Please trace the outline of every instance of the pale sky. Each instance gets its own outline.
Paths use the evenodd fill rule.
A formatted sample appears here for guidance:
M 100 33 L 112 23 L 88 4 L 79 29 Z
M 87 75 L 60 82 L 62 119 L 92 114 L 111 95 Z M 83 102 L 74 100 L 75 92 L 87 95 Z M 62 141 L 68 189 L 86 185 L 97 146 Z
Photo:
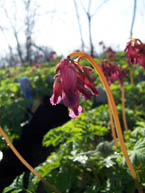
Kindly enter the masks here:
M 42 45 L 46 45 L 54 50 L 59 54 L 67 55 L 74 50 L 79 49 L 81 45 L 80 38 L 79 30 L 74 7 L 73 0 L 37 0 L 41 7 L 41 14 L 47 11 L 51 11 L 55 10 L 57 12 L 42 15 L 37 21 L 35 26 L 33 39 L 35 40 L 36 44 Z M 115 49 L 124 49 L 129 37 L 133 11 L 133 0 L 110 0 L 102 6 L 96 13 L 92 20 L 92 36 L 94 45 L 96 52 L 100 52 L 98 45 L 99 41 L 104 41 L 107 46 L 111 46 Z M 137 10 L 135 23 L 133 33 L 133 37 L 140 38 L 145 43 L 145 0 L 137 0 Z M 88 37 L 88 27 L 87 18 L 82 7 L 79 2 L 81 1 L 86 9 L 87 7 L 88 0 L 76 0 L 79 6 L 79 10 L 83 33 L 83 37 L 87 48 L 89 48 Z M 0 49 L 2 55 L 7 49 L 7 40 L 11 45 L 15 45 L 14 39 L 10 32 L 7 31 L 4 38 L 3 34 L 0 31 L 0 43 L 1 41 Z M 17 23 L 21 23 L 23 19 L 23 9 L 20 3 L 21 0 L 16 0 L 17 4 L 17 15 L 19 19 L 22 19 Z M 91 14 L 93 13 L 103 0 L 92 0 Z M 6 5 L 5 6 L 11 16 L 12 9 L 12 5 L 9 3 L 14 0 L 5 0 Z M 7 22 L 0 11 L 1 25 L 7 25 Z M 20 35 L 22 43 L 24 36 Z

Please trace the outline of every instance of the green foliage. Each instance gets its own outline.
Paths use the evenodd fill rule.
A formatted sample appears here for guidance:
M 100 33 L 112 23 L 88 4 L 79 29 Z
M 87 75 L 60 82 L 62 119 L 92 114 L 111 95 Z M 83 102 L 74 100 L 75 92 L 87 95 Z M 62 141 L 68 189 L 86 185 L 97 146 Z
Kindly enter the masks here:
M 52 145 L 56 147 L 56 151 L 49 156 L 46 162 L 40 168 L 40 172 L 42 176 L 44 176 L 62 192 L 77 192 L 75 193 L 84 192 L 109 192 L 120 193 L 127 189 L 128 193 L 132 191 L 133 192 L 135 188 L 132 180 L 128 173 L 119 166 L 117 162 L 118 154 L 114 150 L 112 141 L 106 141 L 109 130 L 107 129 L 108 121 L 108 116 L 107 105 L 101 105 L 101 106 L 90 111 L 82 114 L 79 118 L 70 121 L 61 127 L 52 130 L 47 133 L 43 141 L 44 145 L 48 146 Z M 133 185 L 127 188 L 126 178 Z M 63 187 L 60 185 L 63 184 Z M 59 186 L 58 181 L 60 184 Z
M 134 84 L 130 84 L 126 83 L 124 84 L 125 92 L 125 104 L 126 112 L 128 108 L 129 109 L 133 111 L 134 115 L 137 119 L 144 120 L 145 117 L 144 116 L 145 98 L 145 83 L 144 81 Z M 113 94 L 116 104 L 121 104 L 121 89 L 117 84 L 113 84 L 112 86 L 111 84 L 111 90 Z
M 145 134 L 145 130 L 144 132 L 145 127 L 145 123 L 143 122 L 139 123 L 136 124 L 139 125 L 135 127 L 133 131 L 129 131 L 128 135 L 125 135 L 126 146 L 127 148 L 130 159 L 134 166 L 138 177 L 140 181 L 140 184 L 141 182 L 144 188 L 145 186 L 144 182 L 145 180 L 145 164 L 144 166 L 145 158 L 145 138 L 144 140 Z M 117 159 L 118 163 L 122 165 L 121 166 L 127 168 L 125 160 L 121 152 L 121 150 L 119 146 L 118 147 L 117 149 L 115 148 L 119 154 L 118 158 Z
M 14 68 L 6 67 L 5 68 L 0 70 L 0 122 L 3 129 L 5 130 L 12 140 L 19 137 L 21 133 L 21 123 L 24 123 L 27 119 L 27 108 L 32 102 L 31 100 L 25 99 L 19 87 L 18 79 L 25 76 L 29 79 L 33 87 L 33 89 L 32 93 L 34 97 L 33 105 L 37 97 L 38 96 L 42 97 L 43 96 L 50 96 L 52 93 L 53 78 L 54 64 L 52 65 L 48 68 L 48 64 L 40 64 L 42 65 L 38 68 L 34 67 L 35 66 L 31 67 L 26 65 L 19 67 Z M 0 144 L 0 148 L 2 148 L 7 147 L 1 137 L 0 139 L 1 143 Z
M 95 82 L 96 84 L 103 93 L 99 98 L 94 97 L 92 101 L 84 101 L 81 97 L 81 104 L 83 107 L 83 113 L 76 119 L 71 120 L 62 126 L 52 129 L 44 136 L 43 145 L 47 147 L 53 147 L 53 151 L 48 157 L 46 161 L 42 163 L 35 169 L 50 183 L 63 193 L 123 193 L 135 193 L 135 184 L 128 169 L 119 144 L 115 147 L 112 140 L 111 131 L 108 126 L 110 119 L 109 121 L 108 104 L 104 105 L 107 101 L 103 86 L 97 74 L 94 70 Z M 10 73 L 5 69 L 0 70 L 0 123 L 11 140 L 20 136 L 20 124 L 25 121 L 25 114 L 27 106 L 31 101 L 25 100 L 21 92 L 17 81 L 19 77 L 27 76 L 31 82 L 34 89 L 34 95 L 43 96 L 52 94 L 52 87 L 55 63 L 57 62 L 50 63 L 42 64 L 40 68 L 30 67 L 26 65 L 22 67 L 13 68 L 9 68 Z M 140 66 L 133 66 L 134 84 L 130 85 L 129 73 L 129 69 L 126 58 L 126 54 L 123 52 L 119 52 L 115 54 L 114 61 L 118 64 L 127 69 L 128 77 L 124 82 L 125 94 L 125 111 L 129 130 L 129 134 L 124 133 L 125 142 L 131 161 L 134 166 L 140 183 L 145 188 L 145 122 L 144 123 L 145 115 L 144 109 L 145 105 L 145 81 L 140 81 L 140 72 L 144 77 L 145 73 Z M 24 191 L 30 193 L 42 192 L 45 193 L 53 193 L 50 189 L 41 183 L 39 179 L 30 172 L 27 188 L 24 183 L 24 179 L 25 173 L 16 178 L 12 184 L 4 189 L 3 193 L 13 192 L 12 193 Z M 116 103 L 122 129 L 124 132 L 124 126 L 122 118 L 121 93 L 121 90 L 117 81 L 110 87 Z M 0 149 L 6 147 L 6 145 L 2 138 L 0 138 Z M 90 65 L 87 60 L 81 59 L 81 65 Z M 99 65 L 103 58 L 100 57 L 95 59 Z M 100 102 L 100 99 L 105 99 L 104 102 Z
M 11 193 L 9 192 L 14 193 L 18 193 L 24 191 L 27 193 L 36 193 L 38 186 L 39 185 L 35 183 L 34 185 L 33 181 L 34 183 L 33 177 L 34 179 L 34 175 L 31 174 L 29 177 L 29 179 L 28 188 L 26 189 L 24 184 L 25 173 L 21 174 L 20 176 L 16 177 L 16 178 L 10 186 L 5 188 L 2 193 Z
M 108 119 L 107 107 L 106 105 L 102 106 L 94 109 L 88 112 L 82 114 L 76 119 L 74 119 L 70 121 L 66 124 L 61 127 L 59 127 L 50 131 L 44 138 L 44 145 L 48 146 L 51 145 L 56 146 L 61 143 L 65 142 L 67 144 L 74 142 L 75 144 L 75 141 L 81 143 L 78 145 L 81 145 L 85 150 L 85 145 L 87 148 L 89 142 L 90 143 L 94 143 L 94 137 L 92 136 L 102 136 L 106 133 L 108 132 L 107 126 L 109 117 Z M 70 139 L 67 141 L 65 140 Z

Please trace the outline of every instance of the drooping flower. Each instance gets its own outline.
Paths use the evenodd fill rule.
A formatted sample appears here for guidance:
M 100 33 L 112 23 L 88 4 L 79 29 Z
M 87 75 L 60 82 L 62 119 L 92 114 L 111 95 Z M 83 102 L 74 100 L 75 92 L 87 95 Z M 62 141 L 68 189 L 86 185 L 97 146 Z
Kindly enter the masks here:
M 56 52 L 55 51 L 51 51 L 49 55 L 50 56 L 48 56 L 50 61 L 54 61 L 54 60 L 56 57 Z
M 136 64 L 137 64 L 138 49 L 138 45 L 139 45 L 137 41 L 130 40 L 132 41 L 128 42 L 126 47 L 124 51 L 127 52 L 128 56 L 128 59 L 129 65 Z
M 106 47 L 103 41 L 100 41 L 99 44 L 102 48 L 103 54 L 104 57 L 107 58 L 111 59 L 114 58 L 115 54 L 115 51 L 110 47 Z
M 141 43 L 143 44 L 140 44 L 138 52 L 137 63 L 138 64 L 140 64 L 145 70 L 145 44 Z
M 127 75 L 126 69 L 125 69 L 118 65 L 114 62 L 109 60 L 103 60 L 101 64 L 100 65 L 101 68 L 104 74 L 107 79 L 109 85 L 110 85 L 116 80 L 118 80 L 121 87 L 123 84 L 123 79 L 128 76 Z
M 127 52 L 128 56 L 129 63 L 130 65 L 134 64 L 138 64 L 142 66 L 145 70 L 145 44 L 144 44 L 138 39 L 132 39 L 131 41 L 130 39 L 130 43 L 129 41 L 125 49 L 125 52 Z
M 123 79 L 128 77 L 126 69 L 121 67 L 121 66 L 118 65 L 118 69 L 117 72 L 118 70 L 117 77 L 118 80 L 121 88 L 123 85 Z
M 105 60 L 103 60 L 100 65 L 101 68 L 104 74 L 108 81 L 108 84 L 111 85 L 114 81 L 116 78 L 116 73 L 117 67 L 115 63 L 111 61 Z
M 110 47 L 108 47 L 104 52 L 104 54 L 106 57 L 112 59 L 110 58 L 114 58 L 115 54 L 115 51 Z
M 56 73 L 55 80 L 53 88 L 53 94 L 51 98 L 50 99 L 51 104 L 54 105 L 58 104 L 61 100 L 62 99 L 64 103 L 64 105 L 70 108 L 70 116 L 73 118 L 77 117 L 82 112 L 82 108 L 80 105 L 80 93 L 85 100 L 91 99 L 93 94 L 98 95 L 98 91 L 94 83 L 94 79 L 92 75 L 92 70 L 91 68 L 86 66 L 82 66 L 77 62 L 74 61 L 69 58 L 71 57 L 67 57 L 67 58 L 62 60 L 56 67 L 55 71 Z

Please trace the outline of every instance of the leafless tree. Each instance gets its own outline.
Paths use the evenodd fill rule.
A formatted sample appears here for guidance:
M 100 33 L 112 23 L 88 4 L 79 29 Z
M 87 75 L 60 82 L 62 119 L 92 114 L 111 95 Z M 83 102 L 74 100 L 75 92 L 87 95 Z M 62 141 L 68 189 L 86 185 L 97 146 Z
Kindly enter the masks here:
M 130 38 L 132 38 L 133 34 L 133 29 L 135 21 L 136 14 L 137 6 L 137 1 L 135 0 L 134 1 L 133 14 L 132 19 L 130 31 Z
M 9 57 L 10 55 L 9 60 L 10 65 L 13 65 L 14 59 L 14 54 L 11 46 L 8 41 L 5 33 L 5 29 L 1 26 L 0 25 L 0 30 L 2 33 L 4 37 L 6 42 L 7 42 L 9 51 Z
M 8 33 L 7 32 L 11 33 L 16 43 L 16 51 L 19 58 L 19 60 L 22 64 L 27 61 L 31 66 L 32 62 L 33 54 L 34 52 L 33 47 L 34 39 L 34 35 L 36 28 L 36 21 L 40 19 L 40 17 L 46 15 L 50 13 L 55 13 L 55 10 L 42 12 L 40 8 L 38 0 L 1 0 L 4 4 L 0 5 L 1 12 L 3 12 L 3 14 L 7 21 L 7 23 L 0 26 L 2 28 L 0 29 L 3 34 L 3 35 Z M 18 17 L 21 15 L 19 14 L 18 13 L 18 2 L 21 7 L 23 14 L 22 12 L 23 17 Z M 10 53 L 14 55 L 12 51 L 12 47 L 8 41 L 8 46 Z M 8 10 L 10 9 L 6 6 L 8 1 L 9 1 L 9 3 L 12 7 L 11 11 Z
M 51 58 L 49 58 L 51 51 L 52 53 L 52 49 L 50 49 L 50 48 L 46 46 L 41 46 L 43 45 L 39 46 L 34 43 L 32 43 L 32 47 L 33 45 L 34 49 L 35 47 L 39 54 L 38 55 L 38 58 L 40 53 L 43 54 L 44 61 L 48 61 L 46 62 L 51 61 L 49 59 Z
M 88 0 L 88 4 L 87 9 L 85 8 L 83 3 L 81 0 L 81 4 L 84 11 L 87 17 L 88 21 L 88 28 L 89 36 L 90 50 L 90 55 L 93 56 L 94 56 L 94 47 L 92 37 L 92 21 L 93 15 L 94 17 L 97 12 L 104 4 L 105 3 L 110 0 L 106 0 L 102 1 L 102 3 L 97 7 L 93 13 L 91 13 L 92 0 Z
M 37 16 L 37 11 L 39 7 L 36 3 L 34 4 L 35 3 L 31 3 L 35 1 L 29 0 L 22 0 L 24 5 L 25 11 L 25 17 L 24 21 L 25 23 L 25 27 L 24 32 L 25 30 L 26 46 L 26 60 L 31 66 L 32 64 L 32 40 L 33 32 L 35 24 L 36 19 L 38 15 Z
M 24 59 L 22 55 L 21 45 L 19 40 L 18 33 L 19 35 L 19 30 L 17 25 L 17 21 L 16 12 L 13 13 L 16 13 L 12 16 L 8 14 L 10 13 L 8 11 L 4 6 L 4 10 L 3 8 L 6 17 L 9 22 L 10 27 L 13 33 L 14 37 L 16 41 L 17 52 L 21 63 L 25 62 L 24 61 Z M 16 4 L 15 3 L 17 2 L 13 1 L 15 7 Z M 10 45 L 9 44 L 9 49 L 12 50 Z M 5 29 L 9 30 L 9 26 L 8 28 Z M 16 10 L 16 7 L 15 8 Z
M 74 3 L 76 14 L 77 19 L 78 23 L 79 29 L 81 41 L 81 48 L 83 52 L 84 50 L 84 42 L 83 38 L 82 27 L 81 26 L 79 13 L 77 4 L 76 0 L 74 0 Z

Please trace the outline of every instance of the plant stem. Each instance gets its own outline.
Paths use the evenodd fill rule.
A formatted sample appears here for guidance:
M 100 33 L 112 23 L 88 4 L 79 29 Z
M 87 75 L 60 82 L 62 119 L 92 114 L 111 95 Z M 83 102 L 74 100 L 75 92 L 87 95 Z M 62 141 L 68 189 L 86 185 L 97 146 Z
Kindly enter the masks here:
M 132 66 L 129 67 L 130 77 L 130 83 L 133 84 L 134 84 L 133 73 Z
M 123 84 L 121 88 L 122 92 L 122 99 L 121 97 L 122 105 L 122 113 L 124 125 L 126 131 L 128 134 L 128 127 L 126 119 L 125 108 L 125 90 Z
M 46 185 L 47 185 L 49 189 L 50 189 L 56 193 L 61 193 L 60 191 L 56 190 L 56 188 L 50 184 L 41 176 L 35 171 L 32 167 L 21 155 L 16 149 L 7 136 L 1 127 L 0 128 L 0 134 L 2 135 L 6 142 L 9 146 L 18 159 L 23 163 L 23 166 L 24 164 L 26 168 L 27 168 L 36 176 Z
M 112 134 L 113 142 L 114 140 L 114 145 L 117 146 L 116 135 L 114 126 L 113 117 L 111 109 L 109 102 L 108 100 L 109 115 L 110 119 L 110 125 Z
M 126 149 L 125 143 L 124 141 L 121 127 L 115 102 L 111 91 L 108 83 L 100 67 L 99 66 L 92 57 L 85 53 L 81 52 L 74 52 L 70 54 L 70 57 L 83 56 L 88 59 L 88 60 L 93 66 L 97 72 L 105 88 L 109 102 L 113 115 L 116 127 L 116 131 L 120 142 L 121 148 L 127 164 L 130 170 L 132 176 L 136 184 L 137 190 L 138 188 L 139 193 L 143 193 L 142 187 L 141 186 L 138 181 L 135 170 L 131 162 Z

